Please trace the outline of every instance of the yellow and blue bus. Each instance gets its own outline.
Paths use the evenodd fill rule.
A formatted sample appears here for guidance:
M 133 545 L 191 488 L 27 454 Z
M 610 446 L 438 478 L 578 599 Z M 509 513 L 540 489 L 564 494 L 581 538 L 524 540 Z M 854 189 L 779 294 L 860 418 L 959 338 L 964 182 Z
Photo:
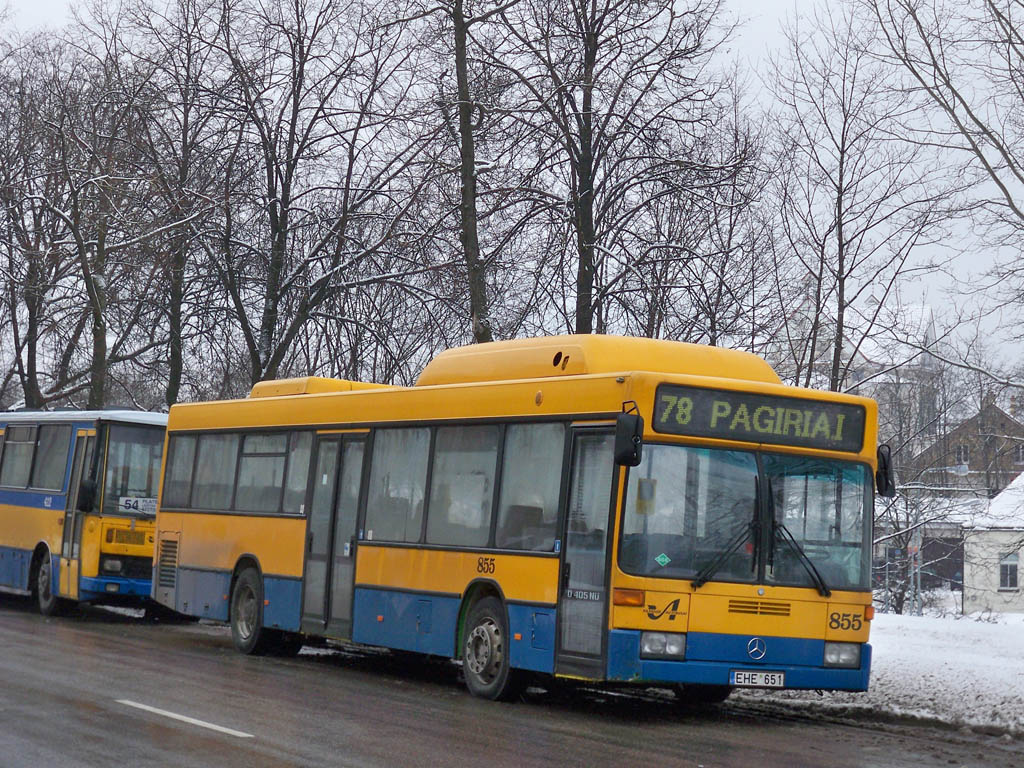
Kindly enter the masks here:
M 315 378 L 261 382 L 246 399 L 172 406 L 157 526 L 156 601 L 181 613 L 229 622 L 236 647 L 245 653 L 295 653 L 307 636 L 326 637 L 461 660 L 467 687 L 479 697 L 508 698 L 535 674 L 612 683 L 673 687 L 686 701 L 720 701 L 735 687 L 864 690 L 868 687 L 872 510 L 875 490 L 892 492 L 887 452 L 876 453 L 877 405 L 865 398 L 784 386 L 766 362 L 749 353 L 666 341 L 594 335 L 513 340 L 448 350 L 430 362 L 412 388 Z
M 141 605 L 147 602 L 151 591 L 155 515 L 167 415 L 143 412 L 110 410 L 0 413 L 0 588 L 32 595 L 41 613 L 50 616 L 73 602 Z

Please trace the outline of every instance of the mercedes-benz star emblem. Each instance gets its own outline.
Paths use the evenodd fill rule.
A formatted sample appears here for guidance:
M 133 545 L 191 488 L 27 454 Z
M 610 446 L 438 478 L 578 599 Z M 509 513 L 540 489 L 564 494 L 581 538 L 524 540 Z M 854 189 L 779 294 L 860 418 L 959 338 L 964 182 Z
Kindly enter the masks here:
M 754 637 L 747 643 L 747 650 L 748 656 L 754 660 L 760 660 L 764 658 L 766 654 L 766 643 L 761 637 Z

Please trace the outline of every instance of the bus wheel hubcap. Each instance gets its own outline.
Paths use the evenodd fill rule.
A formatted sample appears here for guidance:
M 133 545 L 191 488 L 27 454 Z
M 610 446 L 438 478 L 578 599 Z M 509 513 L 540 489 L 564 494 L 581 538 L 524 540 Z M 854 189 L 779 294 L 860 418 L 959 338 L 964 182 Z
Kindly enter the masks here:
M 246 638 L 250 635 L 255 624 L 256 603 L 255 596 L 251 590 L 246 589 L 240 594 L 239 605 L 239 618 L 238 625 L 239 633 L 242 637 Z
M 39 595 L 43 601 L 47 601 L 50 597 L 51 593 L 50 576 L 50 568 L 48 562 L 44 561 L 40 565 L 38 576 L 38 583 Z
M 489 681 L 495 677 L 502 658 L 500 632 L 493 620 L 487 619 L 473 629 L 466 643 L 465 661 L 471 671 L 476 675 Z

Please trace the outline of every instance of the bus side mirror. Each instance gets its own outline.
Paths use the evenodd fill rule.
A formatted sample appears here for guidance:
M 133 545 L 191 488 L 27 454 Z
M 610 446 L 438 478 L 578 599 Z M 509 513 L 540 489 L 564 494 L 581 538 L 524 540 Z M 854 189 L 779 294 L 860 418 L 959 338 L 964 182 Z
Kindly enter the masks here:
M 83 479 L 80 483 L 76 506 L 77 511 L 88 513 L 93 511 L 96 499 L 96 495 L 97 487 L 95 481 L 88 479 Z
M 891 448 L 886 444 L 878 446 L 877 454 L 876 489 L 878 495 L 882 497 L 891 498 L 895 496 L 895 483 L 891 455 Z
M 614 458 L 616 465 L 629 466 L 637 466 L 641 463 L 642 453 L 642 439 L 644 427 L 644 421 L 640 413 L 621 413 L 617 416 L 614 449 Z

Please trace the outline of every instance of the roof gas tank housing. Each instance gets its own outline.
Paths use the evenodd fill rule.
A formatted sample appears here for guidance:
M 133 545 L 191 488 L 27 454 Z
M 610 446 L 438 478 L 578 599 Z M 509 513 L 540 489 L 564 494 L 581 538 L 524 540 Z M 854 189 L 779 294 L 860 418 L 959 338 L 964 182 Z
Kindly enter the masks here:
M 780 385 L 780 379 L 765 361 L 751 353 L 688 343 L 644 338 L 582 334 L 509 340 L 465 346 L 443 351 L 428 364 L 416 382 L 416 386 L 423 386 L 641 371 L 719 377 L 728 372 L 729 377 Z

